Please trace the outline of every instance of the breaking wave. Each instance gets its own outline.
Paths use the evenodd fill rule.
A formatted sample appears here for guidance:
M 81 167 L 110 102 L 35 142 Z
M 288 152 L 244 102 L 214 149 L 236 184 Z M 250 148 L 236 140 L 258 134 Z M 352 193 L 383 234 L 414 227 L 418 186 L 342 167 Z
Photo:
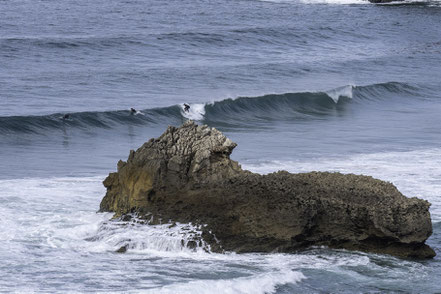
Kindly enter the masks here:
M 0 180 L 0 199 L 4 205 L 0 206 L 2 217 L 0 224 L 0 256 L 4 264 L 0 289 L 13 289 L 19 292 L 104 292 L 185 293 L 299 293 L 308 289 L 313 292 L 324 292 L 322 285 L 307 284 L 330 274 L 334 280 L 325 285 L 334 293 L 341 292 L 339 284 L 349 280 L 349 287 L 364 287 L 368 293 L 373 282 L 381 285 L 385 279 L 394 285 L 397 292 L 405 292 L 408 279 L 426 282 L 433 274 L 429 267 L 419 262 L 402 260 L 390 256 L 316 248 L 294 254 L 261 254 L 257 253 L 241 254 L 228 253 L 224 254 L 209 253 L 201 247 L 190 249 L 187 245 L 199 231 L 198 227 L 188 224 L 167 224 L 151 226 L 138 223 L 136 219 L 126 222 L 111 219 L 112 213 L 95 213 L 105 189 L 102 184 L 103 177 L 30 178 L 9 180 Z M 35 282 L 42 278 L 49 280 L 63 279 L 62 285 L 56 283 L 43 286 Z M 125 255 L 114 252 L 123 246 L 127 248 Z M 106 265 L 104 274 L 97 274 L 104 264 Z M 425 292 L 435 292 L 429 285 Z M 32 265 L 23 264 L 24 259 Z M 439 231 L 438 223 L 433 227 Z
M 179 283 L 148 291 L 145 293 L 159 293 L 163 294 L 170 293 L 225 293 L 230 294 L 237 293 L 241 294 L 250 293 L 258 294 L 275 293 L 277 289 L 277 286 L 283 285 L 288 283 L 295 284 L 306 278 L 302 273 L 298 271 L 287 270 L 285 271 L 273 272 L 246 277 L 224 280 L 202 280 L 192 281 L 185 283 Z
M 258 0 L 263 2 L 284 3 L 291 3 L 296 4 L 294 3 L 314 4 L 318 4 L 341 5 L 375 5 L 366 0 Z M 437 0 L 397 0 L 387 3 L 377 3 L 376 5 L 417 5 L 434 7 L 438 7 L 441 5 L 441 1 Z
M 245 124 L 273 121 L 294 120 L 304 120 L 325 117 L 331 115 L 340 114 L 351 101 L 362 102 L 367 100 L 372 101 L 380 101 L 395 96 L 420 96 L 418 88 L 402 83 L 392 82 L 365 86 L 357 86 L 349 85 L 322 92 L 304 92 L 277 94 L 272 94 L 256 97 L 239 97 L 235 99 L 227 99 L 205 104 L 192 104 L 190 109 L 187 113 L 180 104 L 161 108 L 146 109 L 133 113 L 129 110 L 123 110 L 96 112 L 84 112 L 70 113 L 65 117 L 66 113 L 58 113 L 40 116 L 14 116 L 0 117 L 0 134 L 33 133 L 43 133 L 53 130 L 66 130 L 66 128 L 83 129 L 90 129 L 97 128 L 112 129 L 118 126 L 125 125 L 179 124 L 187 119 L 190 119 L 213 125 L 234 126 Z

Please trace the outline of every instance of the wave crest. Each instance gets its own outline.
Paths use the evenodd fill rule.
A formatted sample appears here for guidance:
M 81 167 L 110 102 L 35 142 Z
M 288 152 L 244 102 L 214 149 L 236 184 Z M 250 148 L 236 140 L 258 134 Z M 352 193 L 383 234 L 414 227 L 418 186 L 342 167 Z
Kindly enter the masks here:
M 390 82 L 365 86 L 356 86 L 350 85 L 341 87 L 324 92 L 302 92 L 278 94 L 272 94 L 256 97 L 239 97 L 235 99 L 228 99 L 206 104 L 192 104 L 189 111 L 185 112 L 180 104 L 161 108 L 145 109 L 133 115 L 129 110 L 124 110 L 97 112 L 85 112 L 71 113 L 67 119 L 63 118 L 64 114 L 60 113 L 42 116 L 18 116 L 0 117 L 0 134 L 35 133 L 44 133 L 55 129 L 63 131 L 67 128 L 80 129 L 102 128 L 107 129 L 113 129 L 119 126 L 129 125 L 179 124 L 188 119 L 199 121 L 209 124 L 223 126 L 235 126 L 240 125 L 247 126 L 251 124 L 274 121 L 281 121 L 304 120 L 320 118 L 341 113 L 352 99 L 362 103 L 366 100 L 380 102 L 385 99 L 392 99 L 397 96 L 404 96 L 419 97 L 421 89 L 407 84 Z

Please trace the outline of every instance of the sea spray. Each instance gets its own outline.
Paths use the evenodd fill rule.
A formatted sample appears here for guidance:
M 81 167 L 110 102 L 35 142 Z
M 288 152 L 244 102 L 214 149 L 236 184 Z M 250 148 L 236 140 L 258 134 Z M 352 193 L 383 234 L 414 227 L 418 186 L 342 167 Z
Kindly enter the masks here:
M 126 126 L 138 126 L 177 125 L 189 119 L 204 123 L 235 126 L 248 125 L 258 122 L 287 121 L 311 119 L 337 115 L 340 111 L 336 104 L 342 105 L 349 103 L 348 99 L 360 102 L 367 100 L 373 100 L 380 104 L 383 99 L 409 97 L 415 100 L 425 96 L 425 92 L 420 89 L 408 84 L 391 82 L 362 86 L 347 85 L 326 91 L 285 93 L 281 94 L 270 94 L 257 97 L 238 97 L 234 99 L 226 99 L 205 104 L 199 103 L 191 104 L 189 110 L 185 111 L 182 105 L 174 105 L 166 107 L 139 110 L 134 116 L 130 110 L 120 110 L 97 112 L 85 112 L 69 113 L 69 119 L 63 119 L 63 113 L 58 113 L 40 116 L 8 116 L 0 117 L 0 135 L 14 136 L 18 134 L 50 134 L 54 130 L 65 132 L 72 129 L 87 132 L 93 129 L 105 129 L 112 130 Z
M 210 252 L 210 246 L 203 241 L 202 236 L 201 226 L 195 226 L 191 224 L 184 224 L 172 222 L 161 224 L 151 225 L 148 220 L 143 219 L 139 219 L 134 216 L 128 222 L 120 219 L 104 221 L 96 232 L 84 239 L 90 241 L 91 245 L 103 248 L 107 250 L 132 253 L 161 255 L 164 254 L 172 254 L 204 252 Z
M 331 97 L 334 101 L 336 103 L 338 103 L 341 96 L 342 97 L 346 97 L 352 99 L 353 97 L 353 91 L 352 91 L 354 86 L 350 85 L 341 87 L 331 90 L 327 91 L 326 94 Z

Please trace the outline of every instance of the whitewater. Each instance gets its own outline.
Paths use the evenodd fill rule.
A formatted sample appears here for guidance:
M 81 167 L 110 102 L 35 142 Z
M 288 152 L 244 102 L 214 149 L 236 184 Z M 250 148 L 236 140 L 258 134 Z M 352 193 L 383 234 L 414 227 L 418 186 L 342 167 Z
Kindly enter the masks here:
M 297 284 L 303 281 L 311 287 L 310 282 L 318 290 L 345 291 L 337 282 L 318 286 L 314 280 L 326 274 L 335 281 L 344 281 L 348 288 L 356 287 L 363 291 L 370 291 L 379 287 L 402 291 L 414 290 L 435 291 L 429 280 L 440 271 L 429 263 L 400 259 L 388 256 L 322 248 L 313 248 L 297 254 L 213 254 L 203 243 L 194 249 L 186 248 L 186 243 L 194 234 L 198 234 L 198 228 L 187 224 L 149 226 L 137 223 L 136 219 L 129 222 L 112 221 L 110 213 L 95 213 L 105 189 L 102 184 L 103 177 L 92 177 L 32 178 L 0 181 L 0 185 L 3 195 L 0 200 L 8 205 L 2 207 L 1 237 L 4 242 L 0 245 L 1 251 L 9 253 L 3 257 L 1 289 L 14 289 L 19 292 L 90 291 L 118 292 L 123 291 L 149 293 L 222 293 L 268 293 L 305 291 L 305 286 Z M 405 193 L 419 193 L 419 197 L 429 200 L 434 204 L 431 211 L 435 226 L 439 229 L 441 214 L 440 187 L 433 191 L 431 175 L 441 175 L 440 164 L 430 156 L 439 155 L 439 150 L 406 153 L 405 156 L 428 161 L 429 173 L 420 174 L 415 182 L 400 181 L 407 175 L 386 168 L 401 154 L 374 154 L 364 158 L 357 157 L 333 162 L 322 161 L 289 163 L 274 162 L 245 167 L 255 172 L 266 173 L 281 169 L 287 169 L 293 172 L 302 172 L 306 169 L 295 166 L 308 166 L 314 169 L 371 174 L 393 182 Z M 127 249 L 125 254 L 114 253 L 124 245 Z M 17 215 L 17 207 L 21 207 L 21 213 Z M 435 238 L 434 243 L 441 238 L 439 234 Z
M 78 0 L 42 1 L 0 1 L 0 226 L 0 293 L 383 293 L 440 293 L 441 261 L 441 115 L 441 1 L 412 0 L 375 6 L 364 0 L 277 0 L 154 1 Z M 238 145 L 231 156 L 246 169 L 263 174 L 281 170 L 293 172 L 326 171 L 369 175 L 393 183 L 404 195 L 429 200 L 433 232 L 427 242 L 438 255 L 433 260 L 408 260 L 382 255 L 314 247 L 292 254 L 258 254 L 212 253 L 206 243 L 188 246 L 201 228 L 189 223 L 146 225 L 135 217 L 128 221 L 113 218 L 112 213 L 98 213 L 99 205 L 106 191 L 102 182 L 110 172 L 114 172 L 118 161 L 127 159 L 129 151 L 162 134 L 169 125 L 178 126 L 190 119 L 217 128 Z M 189 112 L 183 111 L 184 102 L 191 106 Z

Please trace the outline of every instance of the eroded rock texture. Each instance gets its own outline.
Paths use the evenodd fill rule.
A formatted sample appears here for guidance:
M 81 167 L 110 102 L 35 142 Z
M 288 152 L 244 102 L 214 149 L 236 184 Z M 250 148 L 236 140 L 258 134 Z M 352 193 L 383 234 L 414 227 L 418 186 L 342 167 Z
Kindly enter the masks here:
M 135 152 L 131 151 L 127 162 L 118 161 L 118 172 L 109 174 L 104 182 L 107 192 L 100 205 L 100 211 L 113 211 L 118 216 L 130 213 L 153 216 L 155 222 L 189 222 L 206 225 L 202 236 L 214 251 L 257 252 L 292 252 L 311 245 L 325 245 L 330 247 L 390 254 L 395 256 L 425 258 L 435 256 L 434 251 L 424 243 L 432 232 L 428 201 L 405 197 L 391 184 L 367 176 L 321 172 L 293 174 L 283 171 L 266 175 L 261 175 L 242 170 L 239 164 L 228 157 L 236 145 L 216 129 L 188 122 L 179 128 L 170 127 L 159 138 L 148 141 Z

